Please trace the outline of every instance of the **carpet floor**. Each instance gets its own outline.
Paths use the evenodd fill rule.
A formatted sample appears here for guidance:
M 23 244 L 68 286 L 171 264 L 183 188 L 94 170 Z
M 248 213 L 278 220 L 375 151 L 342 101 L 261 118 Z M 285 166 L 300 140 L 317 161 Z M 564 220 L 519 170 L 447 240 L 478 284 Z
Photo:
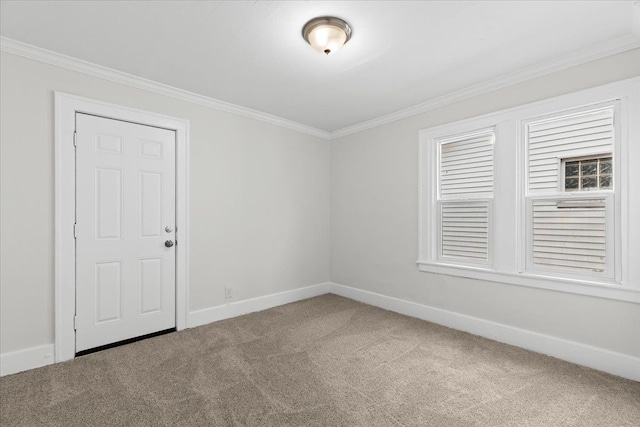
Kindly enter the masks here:
M 640 426 L 640 384 L 556 359 L 332 295 L 323 296 L 99 352 L 70 361 L 0 378 L 0 425 L 5 426 L 379 426 Z

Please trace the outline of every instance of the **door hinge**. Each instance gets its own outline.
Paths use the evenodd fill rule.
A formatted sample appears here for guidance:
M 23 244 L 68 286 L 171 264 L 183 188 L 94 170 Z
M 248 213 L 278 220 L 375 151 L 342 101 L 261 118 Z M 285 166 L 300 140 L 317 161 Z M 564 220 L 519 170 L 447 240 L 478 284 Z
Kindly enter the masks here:
M 73 228 L 73 235 L 75 240 L 77 238 L 76 231 L 76 227 L 77 225 L 78 224 L 74 223 Z
M 74 330 L 77 330 L 77 317 L 78 316 L 74 315 L 73 322 Z
M 78 132 L 74 131 L 73 136 L 73 143 L 74 147 L 77 147 L 77 133 Z

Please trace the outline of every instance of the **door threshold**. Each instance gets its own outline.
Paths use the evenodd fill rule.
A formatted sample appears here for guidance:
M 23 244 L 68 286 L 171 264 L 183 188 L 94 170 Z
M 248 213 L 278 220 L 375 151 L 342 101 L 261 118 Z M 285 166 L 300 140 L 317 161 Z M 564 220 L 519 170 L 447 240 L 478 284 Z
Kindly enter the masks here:
M 171 333 L 176 331 L 176 327 L 164 330 L 124 340 L 85 350 L 75 353 L 75 357 L 83 356 L 105 350 L 112 348 L 121 346 L 146 339 Z

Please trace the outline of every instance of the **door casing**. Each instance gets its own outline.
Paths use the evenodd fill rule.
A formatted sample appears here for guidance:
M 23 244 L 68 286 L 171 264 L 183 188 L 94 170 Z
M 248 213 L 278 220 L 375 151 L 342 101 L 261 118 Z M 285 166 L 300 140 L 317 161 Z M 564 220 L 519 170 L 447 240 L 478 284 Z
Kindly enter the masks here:
M 75 217 L 75 153 L 74 138 L 76 113 L 82 113 L 168 129 L 176 132 L 176 239 L 178 243 L 176 247 L 176 329 L 181 330 L 187 327 L 188 302 L 189 242 L 189 132 L 190 124 L 188 120 L 158 114 L 116 105 L 55 91 L 55 256 L 55 361 L 60 362 L 75 358 L 75 332 L 74 319 L 76 311 L 75 290 L 75 264 L 76 260 L 74 231 Z

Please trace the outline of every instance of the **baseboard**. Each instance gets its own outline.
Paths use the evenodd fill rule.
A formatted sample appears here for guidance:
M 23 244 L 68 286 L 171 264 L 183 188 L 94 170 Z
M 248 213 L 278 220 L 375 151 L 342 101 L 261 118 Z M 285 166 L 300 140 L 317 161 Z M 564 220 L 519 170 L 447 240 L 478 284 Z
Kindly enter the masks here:
M 330 286 L 329 282 L 300 288 L 250 299 L 239 301 L 195 311 L 188 313 L 187 327 L 195 327 L 217 321 L 235 317 L 254 312 L 264 310 L 285 304 L 294 302 L 329 293 Z
M 328 293 L 330 288 L 329 282 L 315 285 L 236 302 L 192 312 L 188 314 L 187 327 L 193 327 L 262 310 Z M 8 375 L 49 365 L 54 363 L 54 344 L 49 344 L 6 353 L 0 355 L 0 376 Z
M 188 314 L 187 327 L 194 327 L 271 308 L 325 294 L 331 293 L 402 314 L 421 319 L 554 357 L 640 382 L 640 358 L 603 349 L 478 318 L 343 285 L 334 283 L 323 283 L 315 285 L 195 311 Z M 53 363 L 54 345 L 49 344 L 7 353 L 0 355 L 0 376 L 7 375 L 48 365 Z
M 568 340 L 526 330 L 466 315 L 408 301 L 331 282 L 329 286 L 331 293 L 402 314 L 421 319 L 526 349 L 633 380 L 640 381 L 640 358 L 599 348 Z
M 48 344 L 6 353 L 0 355 L 0 376 L 8 375 L 48 365 L 54 363 L 54 344 Z

